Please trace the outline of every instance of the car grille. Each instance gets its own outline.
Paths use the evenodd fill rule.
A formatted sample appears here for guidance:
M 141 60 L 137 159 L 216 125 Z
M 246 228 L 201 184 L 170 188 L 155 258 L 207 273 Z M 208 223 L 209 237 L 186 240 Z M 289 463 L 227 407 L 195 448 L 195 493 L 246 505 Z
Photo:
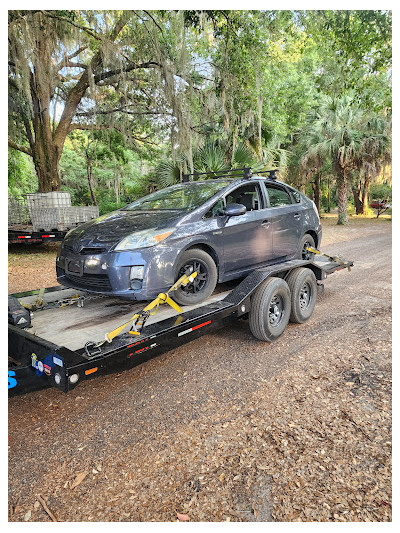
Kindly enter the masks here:
M 85 247 L 77 253 L 81 254 L 79 255 L 96 255 L 101 254 L 107 252 L 107 248 L 103 247 Z M 72 246 L 63 244 L 63 248 L 66 250 L 70 251 L 74 251 Z
M 99 274 L 96 275 L 92 274 L 83 274 L 83 276 L 76 276 L 70 273 L 65 273 L 65 279 L 71 282 L 76 288 L 89 289 L 99 290 L 106 291 L 111 291 L 112 288 L 109 279 L 107 275 L 103 275 Z

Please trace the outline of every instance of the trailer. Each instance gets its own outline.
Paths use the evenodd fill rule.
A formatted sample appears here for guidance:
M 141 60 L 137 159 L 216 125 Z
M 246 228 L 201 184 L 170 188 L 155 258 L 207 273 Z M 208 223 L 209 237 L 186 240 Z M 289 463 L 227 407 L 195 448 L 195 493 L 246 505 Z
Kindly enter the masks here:
M 57 230 L 48 232 L 40 231 L 34 231 L 32 226 L 27 226 L 23 227 L 8 227 L 8 244 L 42 244 L 52 242 L 61 242 L 64 238 L 67 232 L 68 231 L 59 231 Z
M 254 270 L 231 290 L 216 293 L 200 305 L 180 309 L 170 296 L 177 284 L 140 311 L 138 304 L 111 297 L 91 295 L 61 286 L 12 295 L 9 299 L 9 354 L 8 383 L 9 397 L 54 386 L 64 392 L 70 391 L 83 381 L 98 376 L 129 369 L 206 334 L 211 333 L 241 318 L 248 319 L 251 332 L 259 340 L 273 342 L 283 334 L 289 321 L 302 323 L 309 319 L 313 312 L 318 292 L 323 290 L 323 281 L 328 275 L 353 266 L 353 261 L 346 261 L 336 256 L 326 256 L 323 261 L 292 260 Z M 170 307 L 155 314 L 161 303 L 169 303 Z M 188 273 L 184 283 L 192 281 L 196 273 Z M 34 308 L 39 297 L 41 304 L 36 311 L 29 311 L 29 307 Z M 315 254 L 325 255 L 314 249 Z
M 72 206 L 70 193 L 61 191 L 55 191 L 46 193 L 34 193 L 8 197 L 8 244 L 38 244 L 62 241 L 69 230 L 85 222 L 98 217 L 99 211 L 97 206 Z

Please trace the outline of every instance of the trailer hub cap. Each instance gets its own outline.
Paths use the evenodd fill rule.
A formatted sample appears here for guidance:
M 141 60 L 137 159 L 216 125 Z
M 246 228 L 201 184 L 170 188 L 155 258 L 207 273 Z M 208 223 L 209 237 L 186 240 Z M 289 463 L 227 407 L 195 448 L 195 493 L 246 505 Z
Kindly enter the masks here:
M 299 297 L 300 308 L 303 310 L 307 308 L 310 302 L 311 296 L 311 288 L 309 284 L 310 283 L 305 283 L 300 292 Z
M 275 295 L 271 300 L 269 308 L 269 321 L 271 325 L 275 327 L 279 325 L 284 315 L 283 302 L 281 296 Z

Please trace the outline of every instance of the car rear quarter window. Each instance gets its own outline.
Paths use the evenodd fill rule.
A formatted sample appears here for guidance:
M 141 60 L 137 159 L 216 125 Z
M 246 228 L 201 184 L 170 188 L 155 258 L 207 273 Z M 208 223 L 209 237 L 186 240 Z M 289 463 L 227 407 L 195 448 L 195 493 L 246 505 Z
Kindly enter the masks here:
M 267 192 L 269 199 L 270 207 L 277 207 L 292 204 L 292 200 L 290 194 L 285 190 L 277 186 L 266 185 Z

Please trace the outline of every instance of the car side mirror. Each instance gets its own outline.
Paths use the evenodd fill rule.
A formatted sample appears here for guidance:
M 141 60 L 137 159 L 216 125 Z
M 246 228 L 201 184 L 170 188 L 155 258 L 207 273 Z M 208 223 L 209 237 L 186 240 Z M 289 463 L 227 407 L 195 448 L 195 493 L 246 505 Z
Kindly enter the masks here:
M 232 203 L 227 206 L 226 207 L 224 212 L 225 216 L 231 217 L 234 216 L 240 216 L 245 214 L 247 210 L 245 205 L 237 203 L 236 203 Z

